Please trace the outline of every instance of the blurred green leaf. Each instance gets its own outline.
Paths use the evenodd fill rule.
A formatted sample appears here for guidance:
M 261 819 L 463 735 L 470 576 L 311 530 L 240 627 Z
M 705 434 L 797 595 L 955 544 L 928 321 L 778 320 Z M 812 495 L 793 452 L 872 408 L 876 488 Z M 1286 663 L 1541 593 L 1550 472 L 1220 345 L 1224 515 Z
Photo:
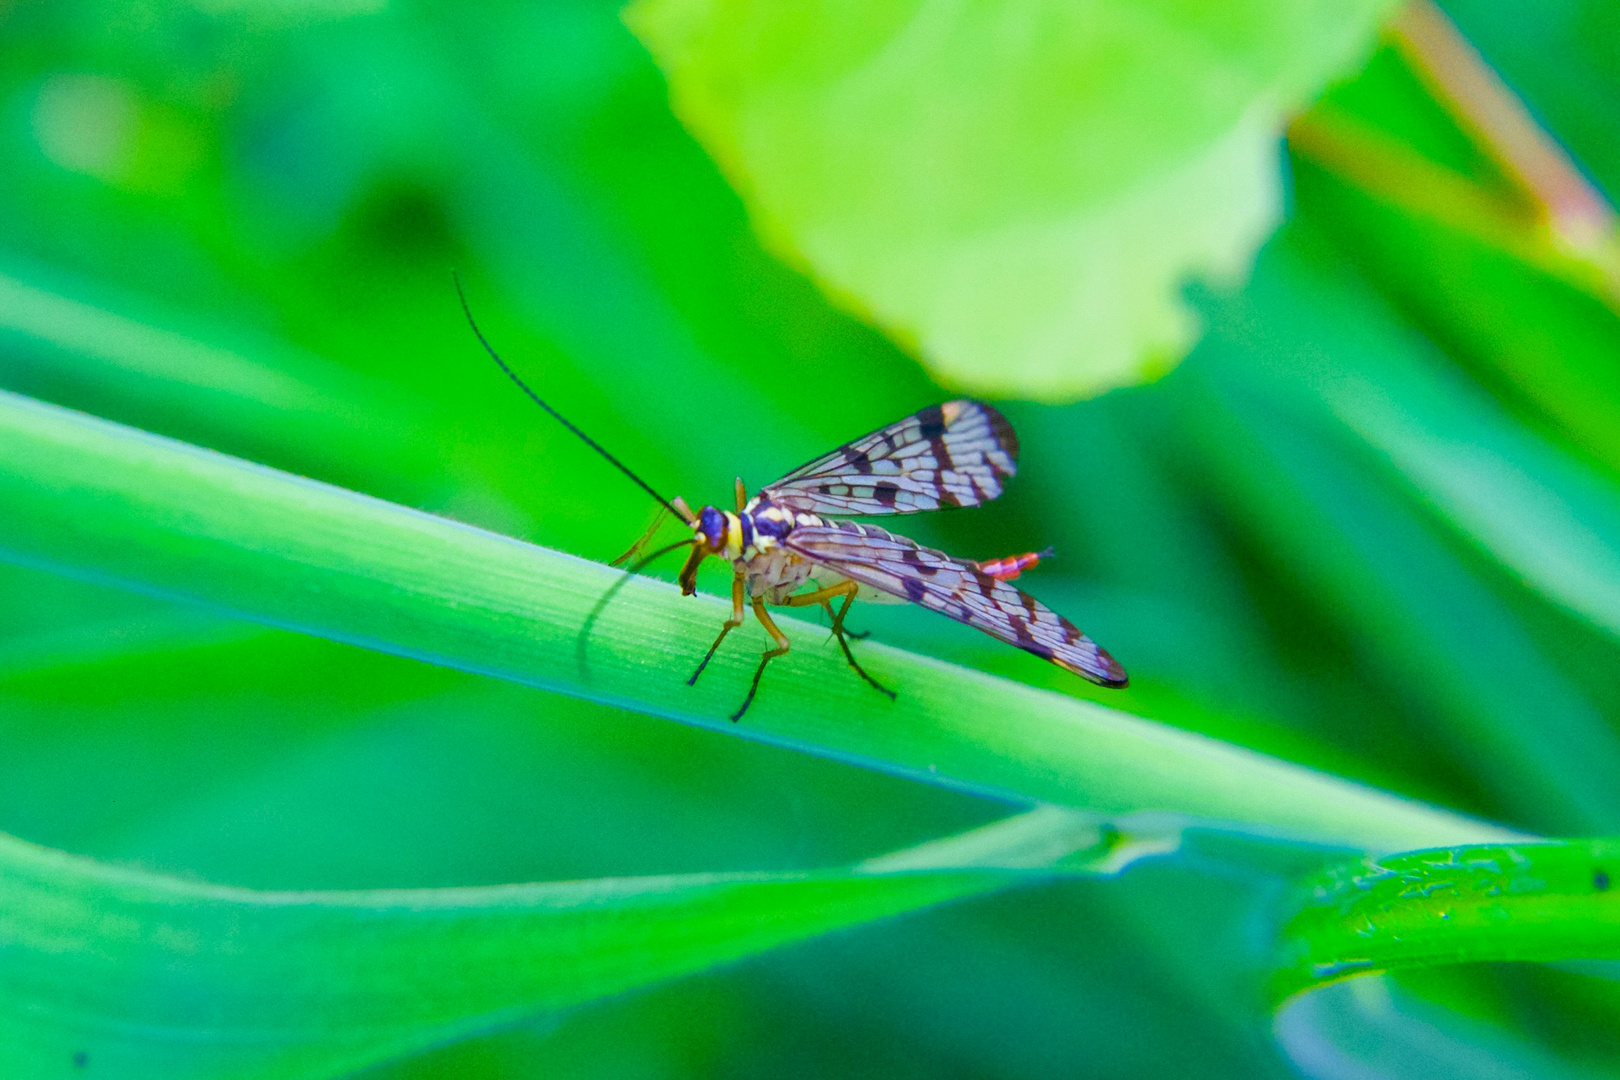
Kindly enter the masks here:
M 102 414 L 133 414 L 176 435 L 263 460 L 267 458 L 384 494 L 424 497 L 418 477 L 431 476 L 438 432 L 431 430 L 429 409 L 381 379 L 364 377 L 323 359 L 262 338 L 233 349 L 162 328 L 151 312 L 133 318 L 0 273 L 0 339 L 8 347 L 5 380 L 9 387 L 41 398 L 67 398 Z
M 1580 1054 L 1581 1037 L 1600 1040 L 1613 1025 L 1613 1008 L 1585 1012 L 1575 1007 L 1570 994 L 1544 993 L 1530 997 L 1524 1016 L 1499 1015 L 1492 1007 L 1493 976 L 1508 965 L 1459 965 L 1436 968 L 1407 969 L 1398 975 L 1368 975 L 1330 983 L 1289 999 L 1275 1018 L 1274 1034 L 1298 1072 L 1313 1077 L 1383 1076 L 1420 1078 L 1461 1076 L 1515 1080 L 1604 1080 L 1613 1075 L 1614 1053 Z M 1441 1001 L 1413 991 L 1412 981 L 1452 977 L 1456 993 Z M 1510 965 L 1520 972 L 1532 965 Z
M 1175 831 L 1122 832 L 1072 812 L 1050 807 L 841 870 L 790 874 L 716 874 L 449 889 L 346 893 L 252 892 L 119 868 L 0 837 L 0 1045 L 10 1075 L 40 1075 L 87 1067 L 122 1077 L 324 1077 L 468 1032 L 700 970 L 805 937 L 1054 874 L 1114 873 L 1138 858 L 1175 849 Z
M 1531 210 L 1501 192 L 1499 182 L 1425 159 L 1448 141 L 1435 136 L 1411 145 L 1389 131 L 1411 115 L 1411 88 L 1392 102 L 1369 97 L 1358 79 L 1359 94 L 1339 92 L 1297 124 L 1293 136 L 1296 185 L 1302 213 L 1337 238 L 1400 307 L 1511 408 L 1620 473 L 1620 429 L 1612 421 L 1620 402 L 1620 320 L 1607 298 L 1608 281 L 1561 249 Z M 1412 80 L 1385 55 L 1372 86 Z
M 10 655 L 0 673 L 0 824 L 16 836 L 81 854 L 253 888 L 332 889 L 466 885 L 630 875 L 815 868 L 846 863 L 981 824 L 1007 812 L 1006 804 L 613 708 L 255 624 L 213 619 L 211 635 L 176 627 L 166 640 L 93 625 Z
M 1445 10 L 1558 138 L 1568 143 L 1575 155 L 1613 197 L 1620 189 L 1620 38 L 1620 10 L 1606 0 L 1444 0 Z
M 1280 215 L 1276 144 L 1283 116 L 1364 55 L 1387 2 L 1184 5 L 1018 3 L 953 7 L 905 2 L 784 6 L 740 0 L 641 0 L 625 16 L 668 74 L 675 109 L 749 202 L 757 224 L 775 251 L 810 268 L 834 296 L 916 347 L 943 382 L 988 393 L 1062 400 L 1137 381 L 1174 363 L 1196 337 L 1196 318 L 1180 303 L 1179 288 L 1189 275 L 1234 282 Z
M 1329 262 L 1321 233 L 1301 222 L 1287 227 L 1264 253 L 1247 294 L 1216 307 L 1204 365 L 1178 373 L 1189 429 L 1204 431 L 1202 453 L 1215 479 L 1212 486 L 1263 539 L 1269 555 L 1324 598 L 1324 616 L 1351 622 L 1368 668 L 1428 705 L 1431 738 L 1443 740 L 1451 760 L 1474 760 L 1473 782 L 1487 789 L 1494 812 L 1538 832 L 1602 831 L 1620 823 L 1620 793 L 1610 779 L 1620 768 L 1620 739 L 1611 723 L 1558 668 L 1479 569 L 1455 557 L 1441 525 L 1395 485 L 1373 455 L 1345 452 L 1356 441 L 1322 398 L 1343 406 L 1358 391 L 1373 391 L 1436 432 L 1454 429 L 1459 417 L 1438 407 L 1433 378 L 1423 376 L 1427 345 L 1385 307 L 1351 270 Z
M 1620 863 L 1620 840 L 1602 839 L 1551 844 L 1485 845 L 1416 852 L 1344 864 L 1307 883 L 1303 908 L 1283 928 L 1272 992 L 1278 1001 L 1309 987 L 1347 977 L 1403 968 L 1465 962 L 1620 958 L 1620 896 L 1611 877 Z
M 213 605 L 259 621 L 742 734 L 911 776 L 1009 797 L 1065 803 L 1103 812 L 1166 809 L 1375 851 L 1441 839 L 1500 838 L 1494 828 L 1199 737 L 1165 729 L 1107 709 L 869 644 L 864 651 L 873 674 L 901 691 L 898 702 L 879 696 L 851 675 L 835 651 L 802 649 L 774 666 L 745 725 L 725 722 L 756 662 L 739 640 L 721 653 L 696 689 L 683 684 L 696 649 L 722 617 L 721 601 L 689 602 L 661 583 L 633 580 L 595 627 L 587 657 L 579 634 L 598 596 L 618 577 L 607 568 L 7 394 L 0 401 L 0 493 L 15 512 L 0 520 L 0 548 L 18 558 Z M 784 618 L 782 628 L 806 643 L 822 632 Z
M 1369 445 L 1381 451 L 1447 519 L 1538 592 L 1620 639 L 1620 495 L 1606 477 L 1537 438 L 1477 392 L 1444 372 L 1377 362 L 1392 357 L 1386 352 L 1354 374 L 1324 379 L 1317 389 L 1328 406 Z

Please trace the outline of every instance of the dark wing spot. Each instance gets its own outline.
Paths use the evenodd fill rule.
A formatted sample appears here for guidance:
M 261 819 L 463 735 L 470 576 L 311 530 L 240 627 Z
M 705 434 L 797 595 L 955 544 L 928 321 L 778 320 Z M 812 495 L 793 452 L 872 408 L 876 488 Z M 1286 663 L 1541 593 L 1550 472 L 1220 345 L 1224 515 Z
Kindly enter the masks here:
M 921 604 L 928 592 L 920 580 L 910 577 L 903 577 L 902 584 L 907 597 L 911 602 Z
M 1040 642 L 1034 637 L 1025 621 L 1017 616 L 1011 616 L 1008 621 L 1013 628 L 1016 642 L 1019 647 L 1045 660 L 1052 660 L 1054 654 L 1052 648 Z
M 917 549 L 906 549 L 902 555 L 902 560 L 920 574 L 931 576 L 935 575 L 940 571 L 940 566 L 924 561 Z
M 878 503 L 887 507 L 894 507 L 900 489 L 893 482 L 883 481 L 875 485 L 873 492 L 873 496 Z
M 992 435 L 1011 460 L 1016 463 L 1020 449 L 1018 439 L 1011 425 L 999 411 L 986 404 L 978 403 L 978 407 L 982 410 L 988 421 Z M 1012 470 L 1003 470 L 998 468 L 994 471 L 1000 474 L 1010 475 Z
M 1128 676 L 1122 666 L 1103 649 L 1097 646 L 1093 646 L 1098 664 L 1104 671 L 1104 677 L 1098 680 L 1102 685 L 1121 688 L 1127 686 L 1129 682 Z
M 937 469 L 942 472 L 954 470 L 955 465 L 944 440 L 942 436 L 937 436 L 930 440 L 931 451 L 935 459 Z
M 920 427 L 919 433 L 922 439 L 932 442 L 944 434 L 946 428 L 943 418 L 942 406 L 934 405 L 923 409 L 916 414 Z
M 959 508 L 963 505 L 959 497 L 948 490 L 940 489 L 938 500 L 941 506 L 945 508 Z
M 869 474 L 873 471 L 869 455 L 863 450 L 856 449 L 852 446 L 845 446 L 842 451 L 847 464 L 860 474 Z

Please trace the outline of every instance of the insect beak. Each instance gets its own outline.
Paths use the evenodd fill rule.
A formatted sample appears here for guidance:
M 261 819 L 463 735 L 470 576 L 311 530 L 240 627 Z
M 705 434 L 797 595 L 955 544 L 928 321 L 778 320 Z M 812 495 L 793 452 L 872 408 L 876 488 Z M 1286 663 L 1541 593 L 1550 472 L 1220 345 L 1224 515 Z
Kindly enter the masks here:
M 683 595 L 694 595 L 696 590 L 696 576 L 698 568 L 711 551 L 704 541 L 700 540 L 695 545 L 680 573 L 678 579 Z

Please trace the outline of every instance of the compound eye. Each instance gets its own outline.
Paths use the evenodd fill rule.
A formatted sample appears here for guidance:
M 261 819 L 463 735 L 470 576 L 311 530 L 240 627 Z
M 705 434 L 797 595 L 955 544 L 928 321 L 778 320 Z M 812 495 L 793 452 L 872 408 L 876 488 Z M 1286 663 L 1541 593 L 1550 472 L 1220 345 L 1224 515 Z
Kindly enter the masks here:
M 703 508 L 700 515 L 700 527 L 706 541 L 711 548 L 718 550 L 724 546 L 725 536 L 727 530 L 724 516 L 713 506 Z

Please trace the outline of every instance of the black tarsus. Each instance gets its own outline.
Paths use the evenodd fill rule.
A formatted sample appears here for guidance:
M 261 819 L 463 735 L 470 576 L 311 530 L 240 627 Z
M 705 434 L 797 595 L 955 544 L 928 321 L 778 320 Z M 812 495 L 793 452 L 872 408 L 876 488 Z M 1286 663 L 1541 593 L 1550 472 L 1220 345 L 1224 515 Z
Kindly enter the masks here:
M 672 513 L 684 520 L 686 516 L 680 513 L 673 504 L 654 489 L 645 481 L 598 443 L 569 421 L 532 390 L 502 359 L 487 340 L 473 317 L 458 274 L 453 274 L 454 283 L 466 318 L 475 335 L 485 350 L 507 376 L 515 384 L 532 400 L 551 416 L 639 486 Z
M 859 641 L 864 640 L 871 636 L 872 630 L 860 631 L 852 631 L 845 629 L 844 634 L 851 639 Z M 830 621 L 838 622 L 838 618 L 832 611 L 830 604 L 824 604 L 823 608 L 829 616 Z
M 736 712 L 729 717 L 732 722 L 737 723 L 747 711 L 755 697 L 764 671 L 768 663 L 781 653 L 775 649 L 765 653 L 754 675 L 748 692 L 742 704 Z
M 853 655 L 845 637 L 856 637 L 856 641 L 868 635 L 870 631 L 857 635 L 843 629 L 839 618 L 833 626 L 833 632 L 849 664 L 863 680 L 875 689 L 884 694 L 891 700 L 896 700 L 897 696 L 895 692 L 880 684 L 862 668 Z
M 896 700 L 896 693 L 880 684 L 863 669 L 854 657 L 846 639 L 862 640 L 870 635 L 870 631 L 855 632 L 844 629 L 843 622 L 853 601 L 853 594 L 845 599 L 846 601 L 835 615 L 829 602 L 823 602 L 823 606 L 831 618 L 831 632 L 836 638 L 849 664 L 863 680 L 875 689 L 887 696 L 892 700 Z
M 695 686 L 696 682 L 716 653 L 729 630 L 729 626 L 716 640 L 711 646 L 702 660 L 692 674 L 686 681 L 686 686 Z

